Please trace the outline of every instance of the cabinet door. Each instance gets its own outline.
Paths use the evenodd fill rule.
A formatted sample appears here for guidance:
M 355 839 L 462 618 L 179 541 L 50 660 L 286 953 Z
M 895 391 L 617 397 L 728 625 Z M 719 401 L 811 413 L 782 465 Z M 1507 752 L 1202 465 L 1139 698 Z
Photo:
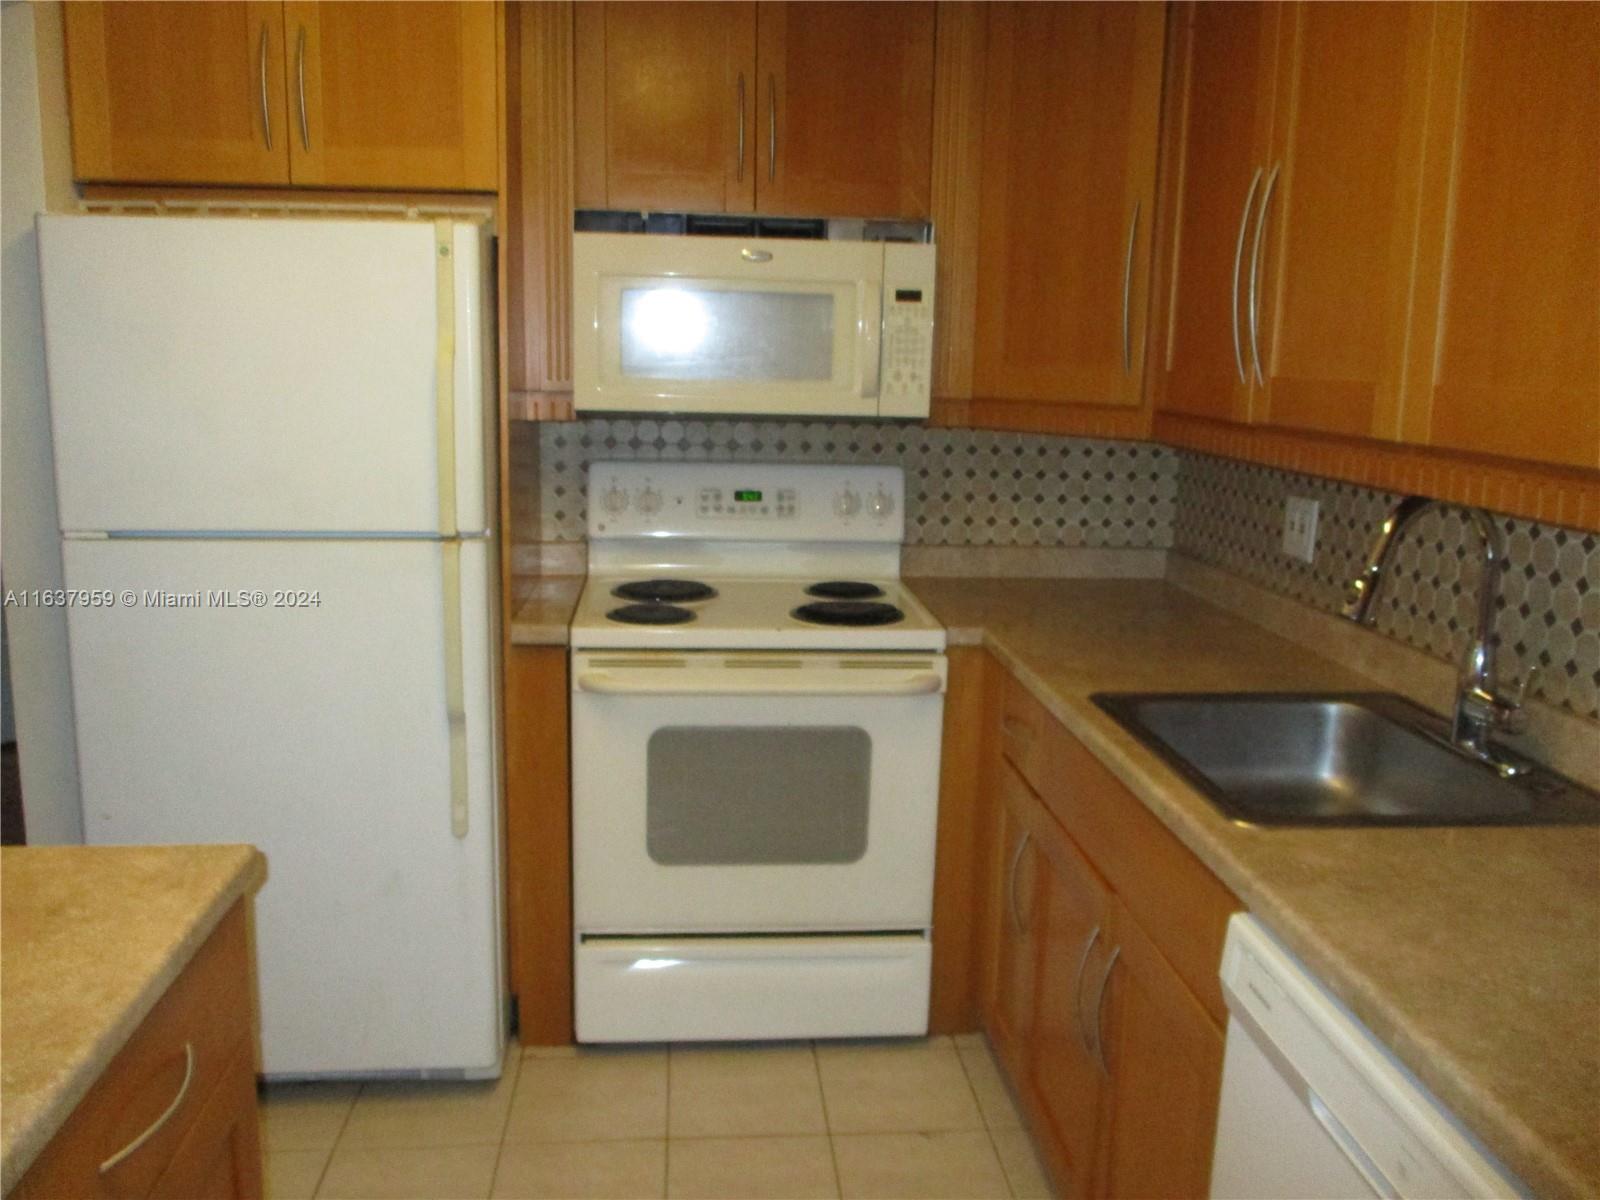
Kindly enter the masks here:
M 1087 1196 L 1092 1192 L 1097 1131 L 1104 1089 L 1097 1035 L 1093 1023 L 1097 995 L 1096 980 L 1103 980 L 1116 961 L 1110 957 L 1109 894 L 1103 882 L 1065 837 L 1044 839 L 1045 847 L 1033 1041 L 1029 1052 L 1029 1078 L 1045 1134 L 1045 1156 L 1051 1163 L 1056 1184 L 1068 1196 Z
M 1105 1046 L 1109 1080 L 1096 1193 L 1111 1196 L 1207 1196 L 1223 1061 L 1224 1033 L 1118 902 L 1114 904 L 1113 922 L 1118 950 L 1104 999 L 1090 1018 Z
M 1245 271 L 1249 351 L 1245 358 L 1263 395 L 1255 416 L 1269 424 L 1354 436 L 1397 436 L 1406 320 L 1414 252 L 1428 58 L 1436 11 L 1428 4 L 1315 3 L 1286 5 L 1280 27 L 1273 142 Z
M 281 3 L 123 2 L 65 4 L 66 72 L 70 94 L 74 171 L 78 180 L 164 183 L 283 184 L 289 181 Z
M 1183 24 L 1173 85 L 1182 89 L 1181 158 L 1175 217 L 1170 232 L 1174 249 L 1161 407 L 1166 410 L 1222 419 L 1245 419 L 1249 414 L 1250 392 L 1243 299 L 1246 241 L 1262 188 L 1271 114 L 1271 94 L 1278 14 L 1276 5 L 1198 3 L 1174 12 Z
M 979 228 L 974 391 L 981 398 L 1137 405 L 1141 396 L 1165 14 L 1160 4 L 1086 3 L 1008 3 L 987 5 L 988 41 Z
M 1009 764 L 1001 765 L 1001 797 L 995 868 L 996 894 L 990 910 L 996 914 L 995 953 L 986 1006 L 990 1036 L 1014 1080 L 1023 1078 L 1029 1051 L 1032 1026 L 1038 931 L 1038 847 L 1022 818 L 1024 807 L 1039 803 Z
M 1441 6 L 1428 123 L 1422 230 L 1403 430 L 1405 440 L 1461 450 L 1588 467 L 1600 466 L 1600 188 L 1597 184 L 1596 147 L 1600 145 L 1600 5 L 1540 4 Z
M 755 5 L 751 3 L 580 3 L 575 10 L 576 71 L 575 88 L 576 125 L 575 168 L 578 207 L 683 209 L 707 212 L 749 212 L 755 207 L 756 129 Z
M 290 141 L 293 182 L 299 185 L 493 191 L 497 185 L 496 9 L 487 3 L 292 0 L 284 5 L 291 117 Z
M 757 207 L 763 213 L 827 216 L 927 218 L 930 199 L 935 4 L 929 3 L 783 3 L 773 0 L 757 6 L 759 94 L 756 143 Z

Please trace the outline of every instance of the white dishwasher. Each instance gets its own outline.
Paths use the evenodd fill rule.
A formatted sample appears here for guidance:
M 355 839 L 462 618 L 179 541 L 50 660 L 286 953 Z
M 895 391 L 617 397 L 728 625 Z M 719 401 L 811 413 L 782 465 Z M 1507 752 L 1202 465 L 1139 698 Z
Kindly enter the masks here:
M 1211 1190 L 1217 1200 L 1346 1200 L 1357 1197 L 1511 1197 L 1529 1194 L 1323 985 L 1253 918 L 1241 912 L 1231 919 L 1222 964 L 1222 984 L 1230 1011 Z

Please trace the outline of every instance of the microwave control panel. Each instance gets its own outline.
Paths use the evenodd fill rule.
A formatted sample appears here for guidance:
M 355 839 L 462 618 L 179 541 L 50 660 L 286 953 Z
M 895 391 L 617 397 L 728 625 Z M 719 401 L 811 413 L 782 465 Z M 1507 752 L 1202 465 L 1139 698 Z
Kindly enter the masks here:
M 933 337 L 935 270 L 935 247 L 931 244 L 885 243 L 883 298 L 884 312 L 880 373 L 880 417 L 926 417 L 930 408 Z

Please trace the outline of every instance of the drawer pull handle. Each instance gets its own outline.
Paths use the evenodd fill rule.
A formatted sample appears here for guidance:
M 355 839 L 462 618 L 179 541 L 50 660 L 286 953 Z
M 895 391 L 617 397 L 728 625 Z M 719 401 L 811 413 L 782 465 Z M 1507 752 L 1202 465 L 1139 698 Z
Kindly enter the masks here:
M 98 1170 L 103 1176 L 137 1151 L 165 1125 L 183 1103 L 193 1079 L 195 1060 L 194 1044 L 185 1042 L 185 1073 L 178 1092 L 169 1105 L 152 1124 L 120 1150 L 101 1163 Z

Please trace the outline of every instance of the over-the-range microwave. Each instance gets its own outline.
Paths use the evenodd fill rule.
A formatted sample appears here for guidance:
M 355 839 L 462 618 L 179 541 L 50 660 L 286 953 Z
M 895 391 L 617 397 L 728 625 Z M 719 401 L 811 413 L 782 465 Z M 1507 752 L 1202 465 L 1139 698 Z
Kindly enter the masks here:
M 936 251 L 931 241 L 870 240 L 870 222 L 822 222 L 828 237 L 787 237 L 757 236 L 580 231 L 574 234 L 574 403 L 578 413 L 637 412 L 845 417 L 921 418 L 929 413 Z

